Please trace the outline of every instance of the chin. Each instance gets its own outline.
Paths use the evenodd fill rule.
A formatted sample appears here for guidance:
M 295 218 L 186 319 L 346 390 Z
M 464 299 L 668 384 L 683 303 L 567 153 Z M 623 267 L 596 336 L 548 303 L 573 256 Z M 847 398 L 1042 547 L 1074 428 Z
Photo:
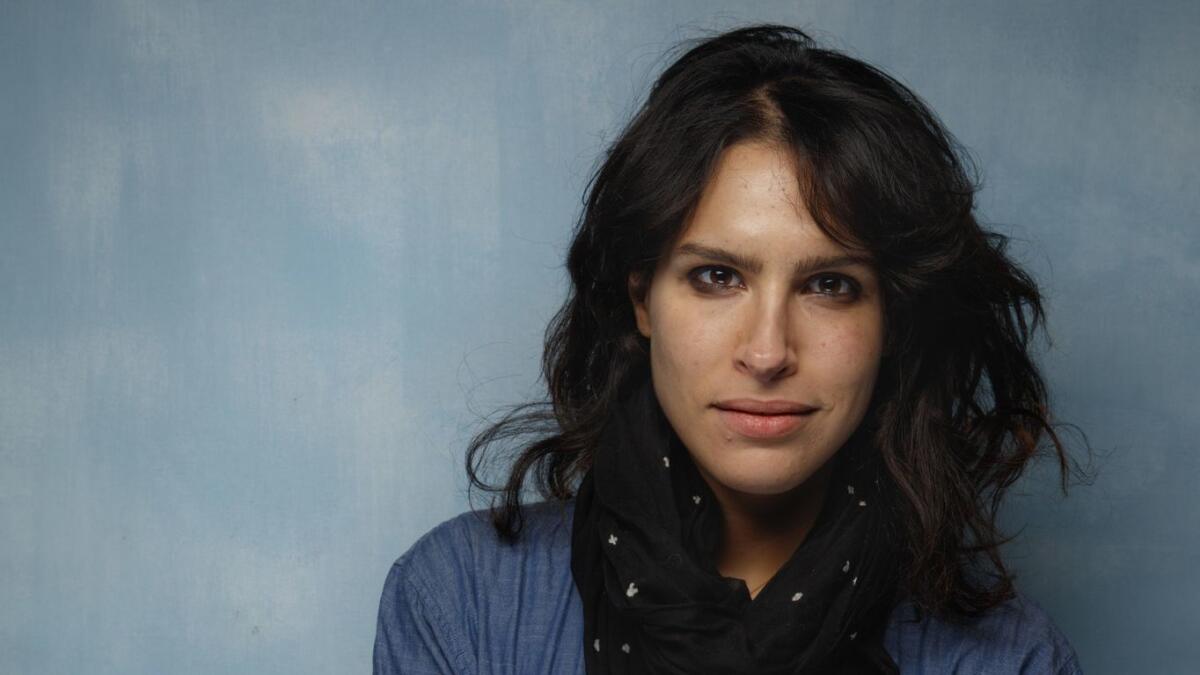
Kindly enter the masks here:
M 816 472 L 819 466 L 781 466 L 779 450 L 751 449 L 739 454 L 733 462 L 728 461 L 711 464 L 710 476 L 725 489 L 744 494 L 764 496 L 784 494 L 801 486 Z

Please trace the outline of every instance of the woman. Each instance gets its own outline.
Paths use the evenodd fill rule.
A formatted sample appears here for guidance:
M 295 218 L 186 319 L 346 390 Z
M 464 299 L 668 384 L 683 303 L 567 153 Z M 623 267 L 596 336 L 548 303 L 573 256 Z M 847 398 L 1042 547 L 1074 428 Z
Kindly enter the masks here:
M 903 85 L 860 61 L 818 48 L 800 30 L 756 25 L 697 44 L 666 70 L 595 176 L 567 262 L 574 290 L 547 332 L 544 365 L 551 401 L 518 408 L 474 440 L 467 458 L 472 483 L 504 494 L 489 524 L 468 513 L 434 528 L 395 564 L 384 588 L 375 653 L 375 673 L 694 673 L 1081 672 L 1068 641 L 1037 606 L 1019 596 L 997 549 L 996 508 L 1046 434 L 1066 475 L 1067 455 L 1049 423 L 1045 389 L 1026 347 L 1043 314 L 1036 284 L 1004 255 L 1004 237 L 982 230 L 972 215 L 974 189 L 937 118 Z M 482 482 L 477 471 L 495 442 L 539 433 L 520 453 L 503 488 Z M 521 506 L 522 487 L 532 471 L 545 502 Z

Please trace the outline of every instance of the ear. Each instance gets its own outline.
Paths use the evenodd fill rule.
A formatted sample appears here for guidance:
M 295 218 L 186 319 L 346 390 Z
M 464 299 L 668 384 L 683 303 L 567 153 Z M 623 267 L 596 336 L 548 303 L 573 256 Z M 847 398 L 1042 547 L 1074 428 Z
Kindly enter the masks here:
M 627 291 L 634 310 L 636 324 L 639 332 L 646 338 L 650 338 L 651 332 L 651 327 L 647 301 L 649 293 L 649 282 L 643 283 L 640 276 L 635 272 L 631 272 L 627 281 Z

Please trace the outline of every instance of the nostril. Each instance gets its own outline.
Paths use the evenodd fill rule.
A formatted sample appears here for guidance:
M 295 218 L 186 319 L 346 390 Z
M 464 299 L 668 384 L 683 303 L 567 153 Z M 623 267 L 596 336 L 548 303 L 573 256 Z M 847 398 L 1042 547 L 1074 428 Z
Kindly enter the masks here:
M 738 361 L 738 365 L 742 371 L 759 379 L 768 380 L 777 378 L 791 371 L 791 360 L 772 356 L 768 358 L 751 358 Z

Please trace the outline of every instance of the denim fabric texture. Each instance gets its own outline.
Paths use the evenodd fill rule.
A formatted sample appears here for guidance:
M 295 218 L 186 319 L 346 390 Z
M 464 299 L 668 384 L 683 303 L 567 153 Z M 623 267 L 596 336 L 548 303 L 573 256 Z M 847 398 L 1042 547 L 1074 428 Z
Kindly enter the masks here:
M 525 507 L 525 529 L 516 545 L 501 544 L 484 510 L 460 514 L 432 529 L 395 562 L 386 578 L 379 609 L 374 656 L 374 675 L 490 674 L 497 675 L 584 675 L 582 608 L 570 570 L 573 501 L 560 503 L 544 502 Z M 1082 672 L 1071 644 L 1050 618 L 1034 601 L 1020 595 L 971 624 L 959 626 L 927 618 L 916 623 L 914 608 L 904 603 L 894 609 L 883 643 L 903 673 L 1022 674 L 1078 675 Z

